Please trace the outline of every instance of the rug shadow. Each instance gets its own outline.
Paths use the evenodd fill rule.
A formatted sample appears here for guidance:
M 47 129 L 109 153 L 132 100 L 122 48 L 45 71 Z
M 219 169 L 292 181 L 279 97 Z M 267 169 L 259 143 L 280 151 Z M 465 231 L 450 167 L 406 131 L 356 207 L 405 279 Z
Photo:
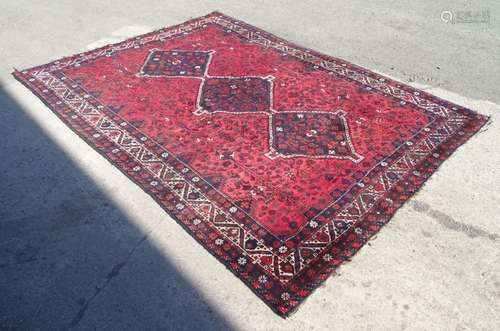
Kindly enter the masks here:
M 131 221 L 65 153 L 26 113 L 6 90 L 0 88 L 0 130 L 3 134 L 0 144 L 0 330 L 21 329 L 111 329 L 225 330 L 233 328 L 176 269 Z

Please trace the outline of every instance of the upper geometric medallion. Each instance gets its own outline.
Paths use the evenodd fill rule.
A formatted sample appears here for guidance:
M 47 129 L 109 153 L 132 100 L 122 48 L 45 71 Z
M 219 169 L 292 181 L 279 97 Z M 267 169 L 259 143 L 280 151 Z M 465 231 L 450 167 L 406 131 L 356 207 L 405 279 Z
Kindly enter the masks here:
M 154 49 L 150 51 L 150 52 L 138 76 L 163 77 L 202 77 L 206 74 L 212 51 L 181 51 L 175 50 L 169 51 Z

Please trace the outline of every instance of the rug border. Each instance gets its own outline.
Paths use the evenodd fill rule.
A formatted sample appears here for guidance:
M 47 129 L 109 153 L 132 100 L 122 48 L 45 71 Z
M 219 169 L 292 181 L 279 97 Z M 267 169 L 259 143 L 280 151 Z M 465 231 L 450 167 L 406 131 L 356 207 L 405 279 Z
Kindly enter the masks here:
M 249 279 L 241 276 L 238 271 L 231 268 L 196 236 L 194 231 L 191 230 L 163 205 L 165 204 L 155 197 L 153 192 L 148 191 L 113 160 L 101 151 L 96 145 L 70 125 L 70 122 L 65 120 L 48 100 L 36 91 L 23 76 L 21 72 L 15 70 L 12 75 L 34 94 L 74 132 L 115 167 L 117 168 L 144 191 L 149 195 L 164 209 L 166 213 L 178 223 L 198 242 L 228 269 L 241 280 L 274 311 L 280 316 L 285 317 L 292 313 L 306 298 L 301 299 L 298 304 L 285 311 L 279 310 L 279 308 L 266 298 L 253 287 Z M 340 62 L 348 64 L 358 69 L 371 74 L 376 77 L 383 78 L 396 84 L 401 84 L 405 88 L 421 93 L 426 99 L 437 100 L 437 102 L 460 107 L 460 110 L 475 116 L 477 121 L 473 127 L 462 136 L 452 135 L 437 148 L 451 140 L 454 144 L 443 151 L 443 158 L 436 160 L 437 162 L 430 167 L 431 173 L 425 178 L 421 184 L 415 186 L 410 198 L 415 194 L 425 185 L 428 178 L 437 171 L 440 165 L 459 147 L 466 142 L 488 121 L 488 117 L 474 112 L 464 107 L 439 98 L 433 95 L 407 85 L 406 83 L 399 82 L 365 68 L 354 65 L 344 60 L 320 53 L 310 49 L 311 53 Z M 116 43 L 107 45 L 99 48 L 70 56 L 70 58 L 104 49 L 125 43 L 138 37 L 148 36 L 157 33 L 162 30 L 181 26 L 189 22 L 216 15 L 235 20 L 231 17 L 217 12 L 212 12 L 210 14 L 189 20 L 179 24 L 157 30 Z M 337 265 L 330 265 L 320 272 L 324 277 L 318 277 L 316 281 L 308 285 L 312 292 L 327 279 L 330 274 L 343 262 L 349 258 L 341 260 Z M 355 249 L 350 250 L 350 256 L 354 255 L 367 242 L 369 238 L 379 231 L 382 226 L 392 219 L 395 213 L 404 203 L 400 203 L 377 230 L 367 236 L 362 245 Z M 268 36 L 284 41 L 288 44 L 303 50 L 307 49 L 278 37 L 270 33 L 255 27 L 247 23 L 243 23 L 264 33 Z M 56 60 L 43 65 L 33 67 L 26 70 L 48 66 Z M 344 239 L 355 230 L 351 229 L 352 230 L 340 239 Z M 359 219 L 359 224 L 366 221 L 363 219 Z M 468 123 L 474 124 L 471 118 Z M 419 164 L 427 160 L 423 159 Z

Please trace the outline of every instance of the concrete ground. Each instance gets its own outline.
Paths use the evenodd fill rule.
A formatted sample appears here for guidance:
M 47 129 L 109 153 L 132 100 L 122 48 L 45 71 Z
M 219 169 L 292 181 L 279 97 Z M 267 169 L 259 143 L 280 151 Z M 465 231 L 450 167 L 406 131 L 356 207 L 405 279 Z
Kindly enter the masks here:
M 496 1 L 386 1 L 382 2 L 352 1 L 131 1 L 5 0 L 0 3 L 0 287 L 0 330 L 20 329 L 201 330 L 495 330 L 500 324 L 500 84 L 500 3 Z M 492 116 L 492 123 L 457 151 L 374 239 L 320 288 L 287 321 L 280 318 L 177 225 L 149 197 L 75 135 L 33 95 L 8 75 L 14 66 L 21 69 L 167 25 L 175 24 L 214 10 L 222 11 L 297 43 L 348 60 L 415 85 L 450 100 Z M 439 17 L 442 11 L 489 10 L 490 23 L 447 24 Z

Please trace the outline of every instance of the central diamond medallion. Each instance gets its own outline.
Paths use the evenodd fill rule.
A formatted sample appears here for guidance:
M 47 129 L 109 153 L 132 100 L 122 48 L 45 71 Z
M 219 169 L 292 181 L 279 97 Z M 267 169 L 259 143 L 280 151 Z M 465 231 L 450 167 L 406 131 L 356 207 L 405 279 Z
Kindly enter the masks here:
M 269 150 L 265 155 L 271 159 L 300 157 L 317 158 L 332 158 L 348 160 L 357 163 L 365 158 L 357 153 L 351 140 L 345 111 L 339 110 L 334 112 L 310 110 L 292 111 L 280 111 L 273 109 L 274 76 L 244 76 L 240 77 L 226 76 L 209 76 L 209 67 L 215 51 L 181 50 L 164 50 L 152 49 L 148 55 L 138 75 L 144 77 L 188 78 L 200 80 L 196 109 L 193 113 L 198 116 L 217 113 L 228 113 L 235 114 L 254 113 L 261 116 L 266 114 L 269 125 Z

